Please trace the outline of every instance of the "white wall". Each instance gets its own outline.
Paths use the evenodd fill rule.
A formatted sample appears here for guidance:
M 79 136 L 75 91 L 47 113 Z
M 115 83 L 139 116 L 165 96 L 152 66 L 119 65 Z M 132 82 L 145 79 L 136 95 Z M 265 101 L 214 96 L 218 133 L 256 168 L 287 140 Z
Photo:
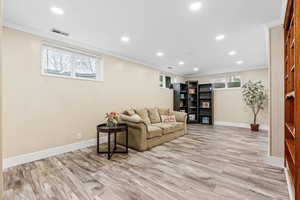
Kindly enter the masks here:
M 271 97 L 270 110 L 270 155 L 277 157 L 284 157 L 284 35 L 282 26 L 277 26 L 269 29 L 270 49 L 270 93 Z
M 43 39 L 33 35 L 6 28 L 4 30 L 4 47 L 3 55 L 4 59 L 3 80 L 3 128 L 4 132 L 3 137 L 4 142 L 3 149 L 5 158 L 33 152 L 90 139 L 96 137 L 95 126 L 104 120 L 104 113 L 110 111 L 121 111 L 130 107 L 138 108 L 149 107 L 173 107 L 173 91 L 168 89 L 159 88 L 159 71 L 137 64 L 109 56 L 103 55 L 104 75 L 104 82 L 87 81 L 70 79 L 49 77 L 40 75 L 40 50 Z M 77 139 L 78 133 L 82 133 L 82 139 Z M 183 78 L 177 77 L 178 81 Z

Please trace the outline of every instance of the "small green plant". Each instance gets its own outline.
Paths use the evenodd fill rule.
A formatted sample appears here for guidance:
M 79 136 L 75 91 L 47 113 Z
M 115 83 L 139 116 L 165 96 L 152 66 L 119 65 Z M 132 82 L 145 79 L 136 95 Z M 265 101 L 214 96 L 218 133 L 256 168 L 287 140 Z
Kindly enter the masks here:
M 254 82 L 250 81 L 249 81 L 242 86 L 242 91 L 243 99 L 246 104 L 246 105 L 250 107 L 253 113 L 254 117 L 254 124 L 257 124 L 257 117 L 260 111 L 264 109 L 265 104 L 267 97 L 266 93 L 265 88 L 261 81 Z

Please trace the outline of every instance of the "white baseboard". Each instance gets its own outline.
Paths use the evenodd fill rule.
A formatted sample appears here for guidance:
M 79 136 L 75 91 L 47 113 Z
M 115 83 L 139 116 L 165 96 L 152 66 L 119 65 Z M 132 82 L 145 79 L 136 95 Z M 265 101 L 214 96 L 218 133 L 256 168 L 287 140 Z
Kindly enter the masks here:
M 250 128 L 250 124 L 246 123 L 242 123 L 230 122 L 216 121 L 215 120 L 214 125 L 225 126 L 239 127 L 244 128 Z M 262 124 L 261 126 L 260 124 L 260 129 L 263 130 L 268 131 L 269 129 L 268 125 L 266 125 Z
M 292 180 L 291 180 L 289 175 L 288 170 L 289 169 L 285 168 L 285 174 L 287 182 L 289 195 L 290 199 L 291 200 L 295 200 L 295 192 L 292 184 Z
M 30 153 L 4 159 L 3 162 L 3 168 L 5 169 L 19 165 L 27 163 L 57 155 L 85 148 L 96 145 L 96 139 L 91 139 L 89 140 L 88 140 L 76 143 L 66 145 L 48 149 L 36 152 Z M 108 138 L 104 137 L 100 139 L 101 142 L 105 142 Z
M 284 158 L 271 156 L 268 156 L 266 159 L 266 163 L 272 166 L 280 168 L 284 168 Z

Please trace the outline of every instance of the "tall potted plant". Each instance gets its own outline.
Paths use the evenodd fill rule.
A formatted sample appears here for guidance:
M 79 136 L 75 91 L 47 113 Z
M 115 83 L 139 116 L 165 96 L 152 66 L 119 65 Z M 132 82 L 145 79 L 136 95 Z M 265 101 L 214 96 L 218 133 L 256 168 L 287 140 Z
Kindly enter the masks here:
M 253 113 L 254 118 L 253 123 L 252 125 L 251 123 L 251 130 L 254 131 L 258 131 L 259 129 L 259 124 L 257 124 L 257 117 L 260 111 L 264 109 L 265 104 L 267 97 L 266 93 L 265 88 L 261 81 L 255 82 L 249 81 L 243 85 L 242 88 L 242 93 L 243 99 L 246 104 L 246 105 L 250 107 Z

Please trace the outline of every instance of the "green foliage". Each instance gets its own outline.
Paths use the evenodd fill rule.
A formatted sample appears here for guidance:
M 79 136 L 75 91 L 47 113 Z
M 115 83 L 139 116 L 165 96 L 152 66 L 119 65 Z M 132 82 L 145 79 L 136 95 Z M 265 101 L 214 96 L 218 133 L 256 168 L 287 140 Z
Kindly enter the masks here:
M 265 88 L 261 81 L 255 82 L 249 81 L 242 86 L 242 91 L 243 99 L 246 104 L 246 105 L 250 107 L 254 115 L 254 124 L 256 124 L 257 115 L 259 114 L 260 110 L 263 110 L 267 97 L 266 93 Z

